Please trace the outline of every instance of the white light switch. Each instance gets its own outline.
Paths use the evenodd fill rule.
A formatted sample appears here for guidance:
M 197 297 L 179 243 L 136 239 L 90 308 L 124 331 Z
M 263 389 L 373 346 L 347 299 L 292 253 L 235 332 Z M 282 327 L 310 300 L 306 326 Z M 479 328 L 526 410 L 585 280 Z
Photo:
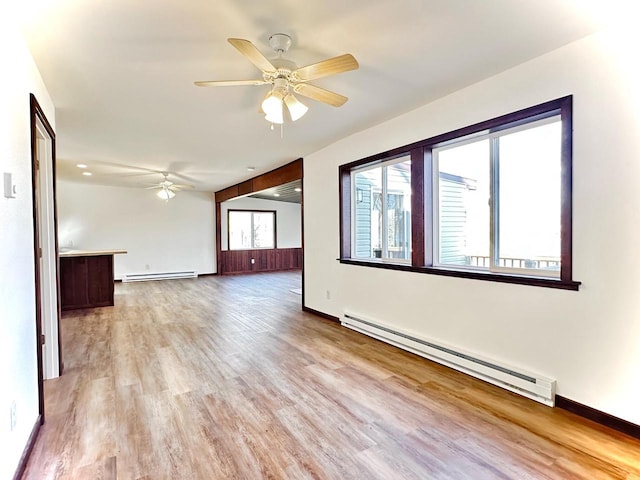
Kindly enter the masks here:
M 13 178 L 11 173 L 4 173 L 4 196 L 7 198 L 15 198 L 16 196 L 16 187 L 13 183 Z

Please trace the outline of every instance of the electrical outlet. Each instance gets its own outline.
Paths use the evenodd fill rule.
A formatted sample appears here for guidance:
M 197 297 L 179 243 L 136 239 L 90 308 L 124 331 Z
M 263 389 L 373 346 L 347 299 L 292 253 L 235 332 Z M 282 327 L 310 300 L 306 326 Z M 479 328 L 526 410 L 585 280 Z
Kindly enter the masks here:
M 251 264 L 255 264 L 255 259 L 253 258 L 251 258 Z
M 331 299 L 331 294 L 330 290 L 326 290 L 326 299 L 329 300 Z
M 13 401 L 10 408 L 10 429 L 11 431 L 15 430 L 17 422 L 17 410 L 16 403 L 17 402 Z

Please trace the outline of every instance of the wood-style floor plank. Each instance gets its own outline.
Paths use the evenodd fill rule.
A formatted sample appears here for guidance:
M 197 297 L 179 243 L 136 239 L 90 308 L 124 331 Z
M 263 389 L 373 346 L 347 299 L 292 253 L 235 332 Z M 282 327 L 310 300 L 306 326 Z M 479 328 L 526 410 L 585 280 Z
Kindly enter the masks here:
M 300 297 L 289 290 L 301 287 L 299 272 L 120 284 L 116 285 L 115 307 L 65 312 L 61 322 L 65 372 L 61 378 L 45 382 L 46 418 L 25 473 L 24 479 L 154 479 L 385 479 L 589 479 L 640 479 L 640 442 L 562 410 L 547 407 L 364 336 L 300 310 Z

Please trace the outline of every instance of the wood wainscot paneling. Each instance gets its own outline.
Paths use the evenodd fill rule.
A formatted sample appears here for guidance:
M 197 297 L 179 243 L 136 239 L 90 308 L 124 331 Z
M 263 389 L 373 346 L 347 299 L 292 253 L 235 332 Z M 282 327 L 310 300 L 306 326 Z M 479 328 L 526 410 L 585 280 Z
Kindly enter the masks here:
M 302 248 L 284 248 L 282 249 L 265 249 L 243 250 L 225 250 L 221 251 L 221 265 L 220 274 L 232 274 L 288 270 L 301 269 L 303 264 L 302 257 Z

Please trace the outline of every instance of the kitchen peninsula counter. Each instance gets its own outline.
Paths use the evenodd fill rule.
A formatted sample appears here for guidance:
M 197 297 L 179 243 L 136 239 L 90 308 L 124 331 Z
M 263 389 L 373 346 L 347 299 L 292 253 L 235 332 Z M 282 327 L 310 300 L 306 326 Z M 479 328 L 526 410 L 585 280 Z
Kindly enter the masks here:
M 108 306 L 114 306 L 114 281 L 113 258 L 114 254 L 126 254 L 127 250 L 116 249 L 112 250 L 71 250 L 59 252 L 60 266 L 61 310 L 67 310 Z

